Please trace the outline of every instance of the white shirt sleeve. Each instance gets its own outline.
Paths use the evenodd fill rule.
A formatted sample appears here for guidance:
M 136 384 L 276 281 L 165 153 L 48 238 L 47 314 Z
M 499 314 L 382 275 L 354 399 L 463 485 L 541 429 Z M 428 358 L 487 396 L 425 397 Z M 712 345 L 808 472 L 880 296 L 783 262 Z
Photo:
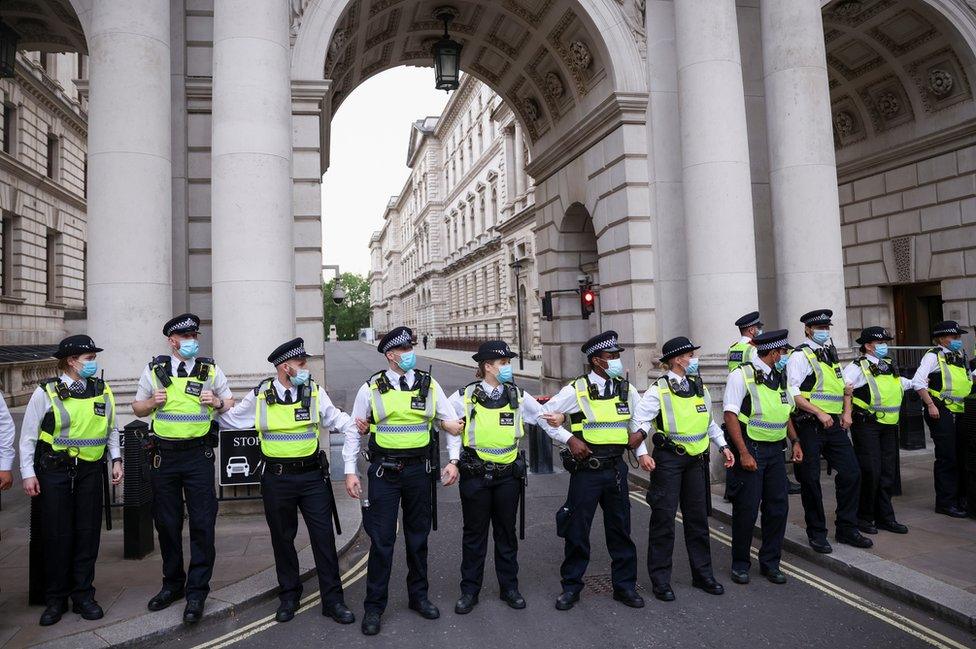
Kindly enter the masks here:
M 459 459 L 463 444 L 461 435 L 452 435 L 448 434 L 446 437 L 446 446 L 448 453 L 449 460 Z M 456 414 L 456 418 L 460 419 L 465 417 L 465 410 L 463 401 L 463 397 L 459 391 L 451 392 L 449 400 L 449 404 Z
M 255 428 L 256 408 L 256 396 L 253 389 L 247 391 L 243 398 L 239 401 L 229 410 L 217 416 L 218 421 L 222 427 L 231 429 L 246 430 Z
M 649 387 L 637 405 L 632 418 L 632 429 L 636 423 L 637 429 L 642 429 L 650 435 L 654 432 L 653 421 L 660 412 L 660 387 L 655 383 Z
M 149 366 L 148 365 L 144 367 L 139 380 L 137 390 L 134 399 L 136 401 L 142 401 L 148 399 L 153 394 L 154 390 Z
M 221 368 L 215 366 L 214 371 L 213 392 L 218 398 L 226 400 L 232 397 L 232 392 L 229 387 L 227 377 Z
M 934 352 L 926 352 L 923 356 L 915 373 L 912 380 L 912 385 L 915 390 L 923 390 L 928 388 L 928 375 L 935 371 L 938 366 L 938 358 Z
M 44 390 L 38 387 L 32 395 L 27 405 L 22 424 L 19 443 L 20 459 L 20 470 L 23 479 L 34 477 L 33 459 L 43 417 L 51 407 L 50 400 Z
M 579 407 L 574 386 L 572 384 L 562 387 L 559 392 L 543 405 L 541 404 L 541 413 L 561 413 L 567 415 L 579 412 Z M 561 444 L 566 445 L 573 434 L 565 427 L 565 421 L 563 426 L 553 428 L 546 425 L 544 428 L 550 437 Z
M 630 412 L 635 414 L 640 398 L 640 393 L 633 385 L 629 385 L 628 404 Z M 637 458 L 648 454 L 646 440 L 642 440 L 638 447 L 634 451 Z M 632 414 L 630 425 L 630 432 L 635 432 L 641 428 L 635 420 Z
M 913 389 L 913 385 L 912 380 L 902 376 L 899 377 L 903 391 L 908 391 Z
M 852 362 L 844 368 L 842 373 L 844 382 L 852 385 L 853 389 L 857 389 L 867 384 L 867 381 L 862 369 L 858 362 Z
M 742 372 L 737 370 L 730 373 L 727 379 L 723 399 L 723 411 L 732 413 L 738 415 L 741 410 L 741 406 L 747 393 L 745 382 Z
M 787 362 L 786 372 L 788 389 L 793 396 L 799 395 L 800 391 L 799 387 L 812 371 L 810 364 L 803 351 L 794 351 L 790 355 Z
M 354 433 L 350 431 L 345 431 L 342 452 L 344 464 L 344 471 L 346 475 L 358 475 L 357 463 L 361 445 L 362 436 L 357 429 Z M 355 399 L 351 415 L 354 421 L 358 419 L 368 420 L 371 410 L 368 383 L 360 387 Z
M 710 409 L 709 425 L 707 432 L 708 435 L 713 444 L 720 448 L 727 445 L 722 429 L 715 421 Z M 711 408 L 711 402 L 709 390 L 706 386 L 704 389 L 704 398 L 707 405 Z
M 15 455 L 14 447 L 16 434 L 15 426 L 4 399 L 0 394 L 0 471 L 11 471 L 13 466 Z
M 352 432 L 359 435 L 355 420 L 349 415 L 334 405 L 324 388 L 319 386 L 319 403 L 320 427 L 325 430 L 330 431 L 334 430 L 345 434 Z
M 435 407 L 435 419 L 442 421 L 452 421 L 458 418 L 454 408 L 451 404 L 450 400 L 436 380 L 431 379 L 431 386 L 435 391 L 435 396 L 436 400 Z

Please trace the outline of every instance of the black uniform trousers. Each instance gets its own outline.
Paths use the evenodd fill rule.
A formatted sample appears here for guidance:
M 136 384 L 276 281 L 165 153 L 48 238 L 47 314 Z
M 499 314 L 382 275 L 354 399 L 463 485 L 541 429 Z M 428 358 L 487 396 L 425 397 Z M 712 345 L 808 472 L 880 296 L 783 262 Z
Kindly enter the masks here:
M 948 410 L 940 399 L 933 399 L 940 413 L 939 419 L 931 419 L 926 408 L 924 414 L 934 446 L 935 461 L 934 466 L 934 480 L 937 508 L 947 508 L 955 506 L 966 508 L 965 497 L 966 492 L 964 463 L 965 459 L 966 439 L 963 424 L 963 413 L 954 413 Z
M 861 473 L 860 494 L 857 517 L 859 521 L 871 524 L 896 521 L 891 498 L 896 476 L 898 459 L 898 424 L 883 424 L 871 419 L 852 424 L 851 438 Z
M 160 465 L 151 471 L 153 494 L 152 510 L 163 562 L 163 587 L 175 590 L 184 590 L 188 601 L 205 599 L 209 592 L 215 557 L 215 525 L 218 507 L 214 484 L 214 454 L 212 448 L 202 445 L 186 449 L 159 449 Z M 182 541 L 184 501 L 189 522 L 190 546 L 190 559 L 188 568 L 185 572 Z
M 731 471 L 732 475 L 728 488 L 732 505 L 732 571 L 748 571 L 751 565 L 750 551 L 756 517 L 761 513 L 761 544 L 759 552 L 759 567 L 764 570 L 778 569 L 782 552 L 782 545 L 787 523 L 789 507 L 788 488 L 783 441 L 769 442 L 746 438 L 745 443 L 757 466 L 755 472 L 742 469 L 737 451 L 736 462 Z
M 75 474 L 73 480 L 67 468 L 42 469 L 35 463 L 36 476 L 40 485 L 40 513 L 42 530 L 41 535 L 44 550 L 45 600 L 48 605 L 63 603 L 70 597 L 77 604 L 95 599 L 93 584 L 95 565 L 99 549 L 103 500 L 103 474 L 106 465 L 103 461 L 91 462 L 79 461 L 74 470 Z
M 428 538 L 431 529 L 432 517 L 430 493 L 431 479 L 424 462 L 405 465 L 400 473 L 386 471 L 377 478 L 378 462 L 372 462 L 368 469 L 368 506 L 363 512 L 364 528 L 371 541 L 367 570 L 367 586 L 364 607 L 366 613 L 374 612 L 383 614 L 388 602 L 388 590 L 397 531 L 397 519 L 401 506 L 403 511 L 403 529 L 408 571 L 407 584 L 409 602 L 416 602 L 427 598 L 428 591 L 427 568 Z
M 657 467 L 650 475 L 650 486 L 647 492 L 647 501 L 651 508 L 648 542 L 648 571 L 653 587 L 663 587 L 671 582 L 672 560 L 675 536 L 675 519 L 679 504 L 682 512 L 685 542 L 694 581 L 713 578 L 709 540 L 707 513 L 709 493 L 706 478 L 706 453 L 695 456 L 677 454 L 662 447 L 655 447 L 652 456 Z
M 494 561 L 500 592 L 518 589 L 518 576 L 516 518 L 520 494 L 521 482 L 511 470 L 505 475 L 489 479 L 461 473 L 459 488 L 463 518 L 462 553 L 460 590 L 463 594 L 479 594 L 482 585 L 490 524 L 494 543 Z
M 318 578 L 322 603 L 324 607 L 343 601 L 342 591 L 332 518 L 333 495 L 329 493 L 330 485 L 325 481 L 321 468 L 301 473 L 274 475 L 267 471 L 263 473 L 261 481 L 263 503 L 272 543 L 277 577 L 280 588 L 279 596 L 280 602 L 299 602 L 303 589 L 299 571 L 299 562 L 294 542 L 298 528 L 298 513 L 300 509 L 308 530 Z
M 598 470 L 584 469 L 571 475 L 567 502 L 557 514 L 557 534 L 564 539 L 564 559 L 560 569 L 563 592 L 578 593 L 584 588 L 582 579 L 588 565 L 590 556 L 590 532 L 597 505 L 602 508 L 606 541 L 611 560 L 611 576 L 614 589 L 620 591 L 632 591 L 636 589 L 636 547 L 631 538 L 630 507 L 627 465 L 621 458 L 617 458 L 616 467 Z
M 850 534 L 857 530 L 857 510 L 859 498 L 860 472 L 854 451 L 846 430 L 839 426 L 839 415 L 832 415 L 833 425 L 826 429 L 812 416 L 794 420 L 804 456 L 802 463 L 794 463 L 795 476 L 801 486 L 801 499 L 804 509 L 807 535 L 810 540 L 827 541 L 827 531 L 820 478 L 821 470 L 821 457 L 826 458 L 835 475 L 836 504 L 836 534 Z

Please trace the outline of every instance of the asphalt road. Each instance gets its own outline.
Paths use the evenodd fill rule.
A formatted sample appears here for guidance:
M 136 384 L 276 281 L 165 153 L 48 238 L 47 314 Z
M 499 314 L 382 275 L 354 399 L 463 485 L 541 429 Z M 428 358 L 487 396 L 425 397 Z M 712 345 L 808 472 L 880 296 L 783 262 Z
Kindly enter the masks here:
M 562 555 L 562 541 L 556 537 L 554 515 L 564 500 L 569 478 L 565 473 L 529 477 L 526 537 L 520 548 L 520 585 L 529 607 L 514 612 L 498 600 L 490 550 L 480 605 L 468 616 L 454 615 L 453 606 L 458 594 L 461 528 L 461 514 L 457 487 L 443 488 L 439 496 L 440 530 L 431 534 L 429 569 L 431 600 L 441 608 L 441 619 L 428 622 L 407 608 L 402 541 L 398 546 L 391 584 L 391 594 L 381 636 L 366 638 L 359 629 L 365 585 L 365 557 L 369 543 L 363 536 L 344 560 L 346 602 L 357 615 L 357 624 L 342 627 L 321 615 L 313 580 L 306 583 L 306 607 L 293 621 L 282 625 L 272 622 L 277 600 L 261 603 L 221 621 L 167 639 L 163 647 L 291 647 L 321 644 L 346 647 L 464 646 L 473 649 L 534 645 L 602 648 L 647 646 L 736 648 L 782 647 L 842 649 L 888 647 L 976 647 L 976 638 L 858 584 L 795 557 L 786 555 L 783 566 L 790 582 L 778 587 L 759 577 L 754 563 L 752 584 L 743 587 L 730 582 L 729 528 L 712 520 L 712 554 L 717 578 L 726 585 L 726 594 L 717 598 L 693 589 L 679 524 L 673 582 L 678 601 L 664 604 L 651 597 L 645 564 L 649 509 L 640 493 L 631 493 L 632 525 L 638 548 L 639 581 L 648 605 L 642 610 L 629 609 L 611 599 L 608 588 L 609 564 L 599 512 L 592 527 L 593 554 L 581 603 L 568 613 L 555 610 L 552 603 L 560 591 L 558 570 Z M 353 391 L 376 360 L 375 350 L 329 346 L 329 388 Z M 471 370 L 439 363 L 433 369 L 447 391 L 466 382 Z

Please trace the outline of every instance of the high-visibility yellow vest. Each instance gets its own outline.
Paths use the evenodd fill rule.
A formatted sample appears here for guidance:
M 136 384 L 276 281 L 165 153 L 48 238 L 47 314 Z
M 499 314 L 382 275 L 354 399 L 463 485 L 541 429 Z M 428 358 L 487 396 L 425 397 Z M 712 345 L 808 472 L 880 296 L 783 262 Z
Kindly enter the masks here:
M 811 390 L 801 390 L 802 396 L 828 414 L 839 414 L 843 412 L 845 386 L 840 366 L 832 363 L 821 362 L 812 349 L 802 344 L 793 353 L 803 354 L 807 359 L 811 368 L 814 380 Z
M 618 395 L 609 397 L 591 396 L 589 390 L 590 383 L 587 377 L 581 376 L 572 384 L 575 391 L 580 412 L 570 416 L 571 432 L 589 444 L 626 446 L 629 441 L 629 423 L 632 416 L 629 405 L 629 391 L 634 388 L 627 383 L 627 395 L 622 401 Z
M 757 370 L 750 362 L 739 366 L 738 371 L 742 374 L 747 392 L 750 398 L 748 412 L 744 409 L 739 412 L 737 418 L 743 424 L 746 435 L 753 440 L 767 442 L 782 441 L 787 435 L 787 425 L 791 413 L 795 408 L 794 399 L 788 390 L 781 386 L 774 389 L 761 380 L 757 381 Z
M 963 413 L 965 399 L 973 389 L 973 384 L 964 362 L 962 366 L 949 363 L 944 352 L 941 348 L 935 348 L 928 351 L 937 355 L 939 365 L 938 376 L 940 380 L 940 384 L 937 389 L 932 387 L 932 377 L 934 373 L 930 374 L 930 384 L 928 390 L 932 396 L 943 401 L 948 410 L 955 413 Z
M 475 400 L 474 395 L 479 383 L 475 382 L 465 387 L 463 395 L 466 420 L 462 441 L 464 447 L 473 449 L 481 460 L 498 464 L 509 464 L 517 458 L 519 441 L 524 434 L 523 423 L 519 405 L 513 408 L 507 398 L 499 407 L 489 407 Z M 522 391 L 515 387 L 521 397 Z
M 436 392 L 432 380 L 426 395 L 420 394 L 420 385 L 425 374 L 415 370 L 415 383 L 412 390 L 407 391 L 399 390 L 390 387 L 384 391 L 380 388 L 385 379 L 385 373 L 381 372 L 372 377 L 369 384 L 372 419 L 370 426 L 373 442 L 382 449 L 403 450 L 423 449 L 429 445 L 431 437 L 430 430 L 436 414 Z
M 298 390 L 296 403 L 286 404 L 279 402 L 271 379 L 267 379 L 256 388 L 256 403 L 255 426 L 260 438 L 262 455 L 272 458 L 301 458 L 310 456 L 318 451 L 320 415 L 319 410 L 319 386 L 311 380 L 307 386 Z M 269 389 L 274 395 L 269 404 Z
M 62 401 L 57 391 L 58 380 L 51 380 L 43 383 L 43 388 L 50 400 L 54 423 L 53 432 L 39 432 L 39 439 L 48 443 L 55 452 L 67 451 L 71 456 L 90 462 L 98 461 L 103 457 L 110 432 L 114 424 L 115 412 L 114 396 L 108 384 L 98 380 L 103 388 L 101 392 L 92 397 L 80 397 L 70 396 Z
M 711 415 L 702 390 L 702 395 L 695 393 L 689 396 L 680 396 L 673 391 L 667 377 L 663 377 L 658 380 L 660 410 L 656 420 L 659 430 L 685 449 L 688 455 L 698 455 L 708 450 L 709 440 L 707 432 L 711 422 Z M 695 379 L 690 377 L 687 379 L 691 385 Z
M 744 363 L 751 362 L 755 356 L 755 346 L 748 342 L 738 342 L 730 346 L 728 353 L 728 368 L 730 373 L 734 371 Z
M 878 370 L 867 358 L 861 357 L 856 361 L 865 378 L 870 402 L 864 401 L 857 396 L 858 389 L 852 398 L 852 402 L 856 407 L 874 414 L 879 423 L 893 425 L 898 423 L 903 396 L 903 391 L 900 378 L 893 371 L 874 373 Z
M 213 390 L 213 380 L 217 367 L 208 359 L 197 358 L 191 377 L 170 377 L 170 384 L 164 387 L 155 371 L 156 366 L 160 366 L 163 372 L 169 373 L 168 364 L 154 361 L 150 368 L 150 377 L 154 389 L 166 389 L 167 401 L 159 408 L 153 412 L 151 426 L 154 434 L 165 439 L 191 439 L 204 436 L 209 432 L 215 409 L 200 402 L 200 396 L 204 390 Z

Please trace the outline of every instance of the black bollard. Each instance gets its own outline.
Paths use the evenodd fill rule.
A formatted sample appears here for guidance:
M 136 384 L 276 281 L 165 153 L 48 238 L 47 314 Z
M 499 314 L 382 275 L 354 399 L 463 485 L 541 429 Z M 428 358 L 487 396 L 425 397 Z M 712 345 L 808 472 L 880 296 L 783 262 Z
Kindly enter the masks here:
M 149 433 L 148 424 L 138 419 L 126 425 L 123 430 L 124 440 L 124 464 L 125 474 L 123 486 L 123 503 L 124 559 L 141 559 L 154 551 L 154 532 L 151 508 L 152 494 L 149 460 L 148 455 L 143 446 L 143 441 Z

